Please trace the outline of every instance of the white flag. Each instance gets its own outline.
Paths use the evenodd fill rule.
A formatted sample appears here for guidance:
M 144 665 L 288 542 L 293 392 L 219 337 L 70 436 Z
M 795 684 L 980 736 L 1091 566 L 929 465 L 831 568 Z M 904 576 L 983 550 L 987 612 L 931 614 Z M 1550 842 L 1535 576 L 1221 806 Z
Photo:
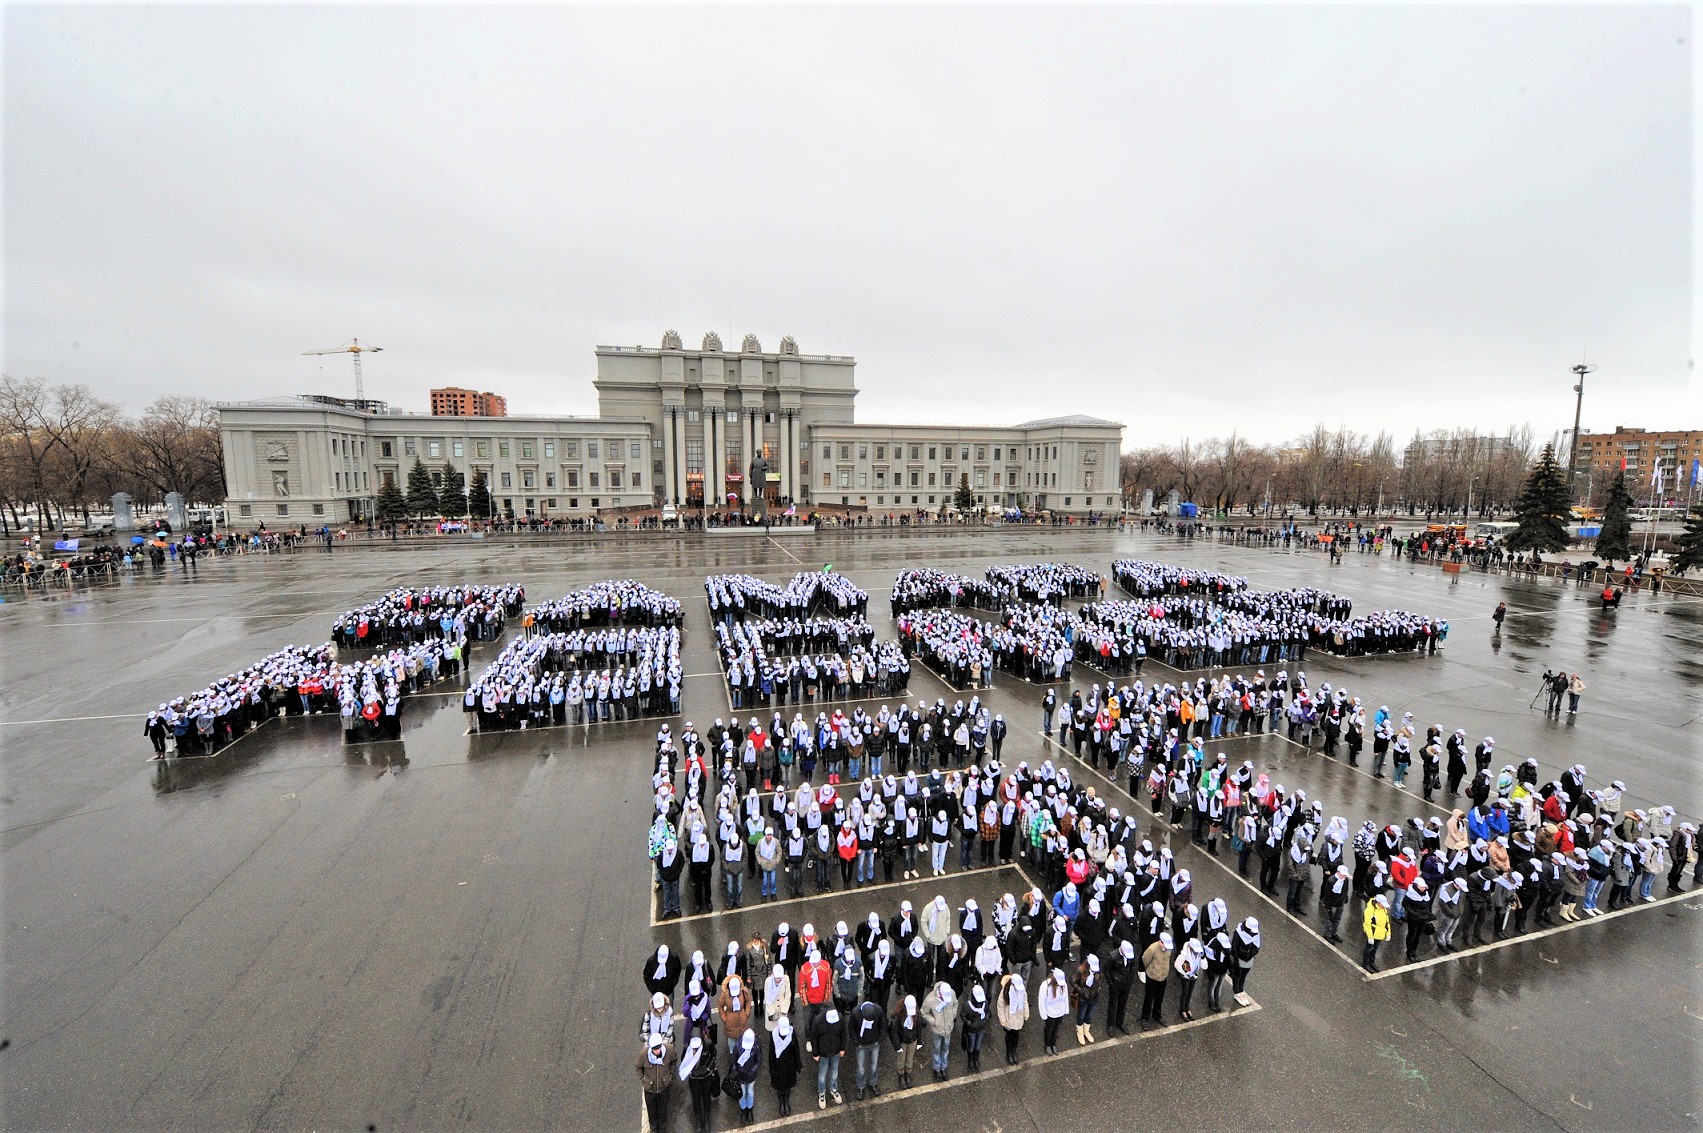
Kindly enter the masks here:
M 1663 481 L 1662 465 L 1661 458 L 1658 456 L 1654 461 L 1650 483 L 1653 488 L 1659 491 Z

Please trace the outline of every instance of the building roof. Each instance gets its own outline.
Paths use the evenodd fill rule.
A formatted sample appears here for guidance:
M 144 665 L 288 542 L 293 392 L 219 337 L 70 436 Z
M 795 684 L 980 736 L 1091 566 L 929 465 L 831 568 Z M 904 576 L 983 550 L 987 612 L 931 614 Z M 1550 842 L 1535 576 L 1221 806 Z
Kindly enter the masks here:
M 1123 428 L 1122 423 L 1094 417 L 1083 414 L 1072 414 L 1064 416 L 1034 420 L 1021 423 L 1013 427 L 1027 429 L 1057 427 L 1090 427 Z

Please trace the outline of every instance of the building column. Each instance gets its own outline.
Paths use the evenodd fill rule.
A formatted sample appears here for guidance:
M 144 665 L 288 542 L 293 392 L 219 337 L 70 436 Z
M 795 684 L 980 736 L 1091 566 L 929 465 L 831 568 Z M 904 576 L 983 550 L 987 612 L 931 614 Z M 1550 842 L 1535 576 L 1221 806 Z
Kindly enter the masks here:
M 707 505 L 715 510 L 725 505 L 725 458 L 724 445 L 725 423 L 724 419 L 725 407 L 717 406 L 708 420 L 709 453 L 706 459 L 708 464 L 706 484 Z
M 757 439 L 760 422 L 758 412 L 747 407 L 742 407 L 743 429 L 741 460 L 744 490 L 743 499 L 747 506 L 755 504 L 759 494 L 757 486 L 752 483 L 750 473 L 750 465 L 758 453 Z
M 670 490 L 677 504 L 683 507 L 687 499 L 686 482 L 687 471 L 684 445 L 685 421 L 685 411 L 677 409 L 671 428 L 671 443 L 675 450 L 674 477 L 670 485 Z
M 664 473 L 661 495 L 663 504 L 674 502 L 675 469 L 676 465 L 675 434 L 676 410 L 672 407 L 664 407 L 663 425 Z
M 782 457 L 784 492 L 790 501 L 796 502 L 798 495 L 798 457 L 797 418 L 795 412 L 789 410 L 784 419 L 783 441 L 785 450 Z
M 783 499 L 791 497 L 790 462 L 788 456 L 791 418 L 789 410 L 780 409 L 777 418 L 777 470 L 779 474 L 779 492 Z

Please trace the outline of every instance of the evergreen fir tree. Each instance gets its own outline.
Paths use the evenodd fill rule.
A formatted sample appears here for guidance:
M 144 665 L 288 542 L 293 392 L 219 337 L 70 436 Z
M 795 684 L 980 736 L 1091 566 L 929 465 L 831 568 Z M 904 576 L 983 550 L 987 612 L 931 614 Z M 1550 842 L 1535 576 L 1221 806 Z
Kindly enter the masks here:
M 974 496 L 970 486 L 968 474 L 963 473 L 954 495 L 954 505 L 962 513 L 966 513 L 972 510 L 975 505 Z
M 407 517 L 407 501 L 391 476 L 386 476 L 381 478 L 381 483 L 376 502 L 378 518 L 385 523 L 394 523 Z
M 478 518 L 488 518 L 491 514 L 491 498 L 486 474 L 482 468 L 477 468 L 474 472 L 468 491 L 467 509 L 470 516 Z
M 1567 526 L 1571 510 L 1570 495 L 1565 480 L 1565 474 L 1556 461 L 1552 445 L 1546 445 L 1528 476 L 1515 507 L 1515 518 L 1519 526 L 1507 539 L 1508 549 L 1550 552 L 1564 549 L 1569 541 Z
M 1625 472 L 1622 468 L 1616 476 L 1609 489 L 1599 535 L 1594 546 L 1595 554 L 1611 565 L 1617 560 L 1625 561 L 1631 558 L 1631 537 L 1632 527 L 1628 512 L 1634 502 L 1625 482 Z
M 408 513 L 416 517 L 436 514 L 438 507 L 437 493 L 429 471 L 417 456 L 415 461 L 408 474 L 407 481 L 406 503 Z
M 1703 566 L 1703 501 L 1692 506 L 1687 516 L 1683 530 L 1677 538 L 1678 552 L 1673 562 L 1674 569 L 1678 571 L 1687 571 Z
M 465 479 L 462 473 L 452 465 L 447 464 L 443 470 L 438 488 L 438 512 L 447 518 L 458 518 L 468 514 L 468 504 Z

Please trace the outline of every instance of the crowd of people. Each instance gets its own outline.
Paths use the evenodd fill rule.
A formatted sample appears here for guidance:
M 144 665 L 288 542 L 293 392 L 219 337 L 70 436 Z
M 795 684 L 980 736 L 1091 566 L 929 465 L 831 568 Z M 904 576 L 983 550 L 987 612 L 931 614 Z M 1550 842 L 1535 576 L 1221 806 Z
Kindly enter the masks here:
M 144 731 L 154 750 L 153 758 L 213 755 L 272 717 L 336 713 L 340 718 L 346 744 L 399 738 L 401 704 L 408 695 L 438 681 L 459 678 L 467 645 L 462 638 L 438 638 L 395 647 L 360 660 L 338 660 L 334 645 L 286 647 L 194 693 L 164 702 L 146 716 Z
M 507 618 L 519 615 L 525 599 L 524 588 L 516 585 L 482 586 L 407 587 L 395 589 L 376 600 L 345 612 L 332 625 L 332 640 L 340 649 L 385 648 L 436 638 L 449 639 L 494 640 L 502 635 Z
M 818 615 L 833 617 L 867 617 L 868 594 L 843 575 L 824 567 L 822 571 L 797 573 L 784 588 L 744 573 L 706 576 L 705 587 L 712 623 L 728 624 L 749 618 L 778 619 L 803 619 Z
M 876 642 L 874 629 L 862 614 L 782 619 L 718 620 L 713 623 L 717 654 L 728 684 L 731 705 L 736 709 L 761 708 L 904 693 L 909 686 L 910 660 L 894 641 Z
M 601 581 L 549 602 L 533 607 L 526 612 L 524 627 L 528 632 L 562 632 L 585 628 L 617 626 L 681 627 L 684 619 L 683 606 L 679 600 L 633 579 Z
M 989 624 L 972 616 L 942 609 L 909 610 L 897 618 L 899 646 L 906 657 L 919 657 L 954 688 L 965 690 L 990 687 L 994 661 L 987 637 Z
M 463 711 L 475 717 L 480 732 L 556 725 L 635 720 L 647 717 L 679 714 L 683 674 L 679 625 L 617 625 L 601 628 L 523 634 L 512 641 L 463 693 Z
M 843 891 L 873 883 L 878 859 L 885 879 L 920 877 L 925 840 L 931 877 L 944 875 L 956 841 L 959 868 L 1021 862 L 1044 882 L 1021 897 L 1007 892 L 984 911 L 973 899 L 954 909 L 940 896 L 917 911 L 905 900 L 888 919 L 873 911 L 854 931 L 842 922 L 821 939 L 810 924 L 732 942 L 712 964 L 700 951 L 681 958 L 664 945 L 643 959 L 639 975 L 651 999 L 642 1022 L 638 1066 L 652 1129 L 668 1129 L 673 1086 L 684 1083 L 697 1129 L 710 1128 L 719 1092 L 737 1096 L 741 1123 L 755 1121 L 756 1083 L 766 1068 L 780 1116 L 791 1113 L 791 1092 L 814 1076 L 819 1110 L 843 1102 L 840 1060 L 852 1058 L 857 1100 L 881 1092 L 881 1049 L 892 1048 L 897 1086 L 907 1088 L 925 1041 L 936 1082 L 950 1077 L 956 1044 L 970 1073 L 980 1071 L 983 1040 L 993 1025 L 1001 1030 L 1006 1064 L 1017 1064 L 1030 1014 L 1038 1018 L 1042 1051 L 1056 1053 L 1064 1020 L 1071 1019 L 1078 1045 L 1130 1031 L 1128 1007 L 1138 985 L 1143 1003 L 1137 1025 L 1164 1025 L 1168 989 L 1174 985 L 1177 1017 L 1189 1021 L 1198 1007 L 1220 1011 L 1225 982 L 1240 996 L 1263 943 L 1257 918 L 1233 926 L 1223 899 L 1202 900 L 1170 852 L 1142 838 L 1138 824 L 1050 763 L 1002 771 L 996 759 L 958 771 L 865 778 L 854 785 L 761 792 L 725 757 L 719 775 L 689 757 L 677 772 L 671 739 L 659 738 L 656 810 L 649 841 L 665 916 L 677 915 L 681 877 L 688 874 L 704 910 L 718 863 L 728 907 L 739 907 L 747 878 L 757 883 L 762 900 L 777 900 L 783 868 L 790 896 L 803 896 L 805 870 L 815 873 L 818 893 L 833 889 L 836 868 Z M 1100 1035 L 1095 1030 L 1100 1001 L 1106 1004 Z M 841 717 L 827 728 L 853 727 Z M 1204 1005 L 1194 998 L 1204 980 Z
M 1184 684 L 1091 687 L 1062 701 L 1050 690 L 1042 702 L 1042 727 L 1051 735 L 1056 719 L 1058 743 L 1110 777 L 1127 776 L 1129 796 L 1149 799 L 1154 820 L 1191 828 L 1191 840 L 1216 856 L 1226 842 L 1244 878 L 1257 859 L 1259 887 L 1275 896 L 1282 887 L 1287 911 L 1301 919 L 1312 891 L 1325 938 L 1340 943 L 1344 912 L 1357 900 L 1365 944 L 1361 963 L 1376 972 L 1378 951 L 1397 923 L 1405 926 L 1404 952 L 1409 963 L 1419 959 L 1428 935 L 1440 954 L 1516 934 L 1538 927 L 1595 915 L 1605 886 L 1610 909 L 1652 899 L 1657 877 L 1674 893 L 1689 867 L 1695 884 L 1703 884 L 1694 825 L 1677 821 L 1673 806 L 1623 811 L 1624 782 L 1592 790 L 1582 764 L 1545 783 L 1535 757 L 1497 768 L 1493 736 L 1471 745 L 1464 729 L 1419 728 L 1410 712 L 1397 720 L 1385 705 L 1370 713 L 1346 688 L 1309 690 L 1304 674 L 1258 672 Z M 1290 740 L 1334 758 L 1341 742 L 1351 765 L 1358 765 L 1368 729 L 1372 738 L 1371 774 L 1382 779 L 1388 759 L 1398 788 L 1417 761 L 1425 800 L 1445 791 L 1462 804 L 1450 814 L 1383 826 L 1368 820 L 1354 833 L 1341 815 L 1325 819 L 1323 805 L 1257 771 L 1251 759 L 1233 767 L 1225 754 L 1206 757 L 1207 740 L 1286 728 Z

